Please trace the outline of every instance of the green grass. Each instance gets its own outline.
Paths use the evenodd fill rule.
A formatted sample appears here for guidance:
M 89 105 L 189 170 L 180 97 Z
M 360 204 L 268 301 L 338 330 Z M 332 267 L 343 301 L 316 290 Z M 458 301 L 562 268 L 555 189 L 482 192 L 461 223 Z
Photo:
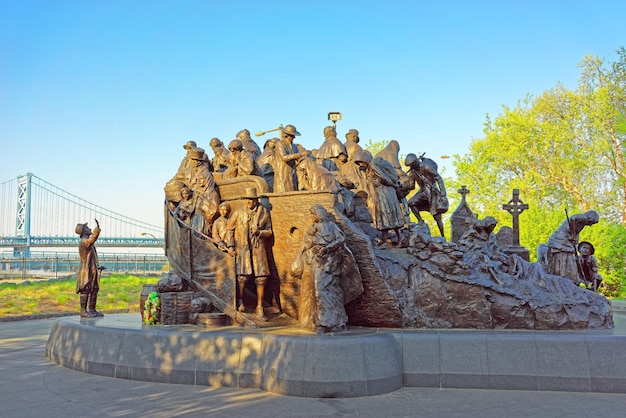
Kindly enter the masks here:
M 24 284 L 0 284 L 0 317 L 44 314 L 74 312 L 78 312 L 80 308 L 79 303 L 79 296 L 76 292 L 76 283 L 74 279 L 50 282 L 46 281 L 34 281 Z M 139 301 L 142 289 L 144 284 L 156 284 L 160 277 L 140 277 L 129 275 L 102 276 L 96 309 L 105 311 L 116 309 L 139 309 Z
M 74 278 L 70 280 L 49 282 L 45 281 L 32 282 L 27 284 L 0 284 L 0 317 L 75 312 L 79 312 L 79 296 L 75 291 L 76 284 Z M 111 275 L 101 278 L 97 307 L 98 310 L 131 309 L 139 309 L 139 301 L 142 289 L 144 284 L 156 284 L 160 277 L 140 277 L 129 275 Z M 626 299 L 626 284 L 621 287 L 615 299 Z

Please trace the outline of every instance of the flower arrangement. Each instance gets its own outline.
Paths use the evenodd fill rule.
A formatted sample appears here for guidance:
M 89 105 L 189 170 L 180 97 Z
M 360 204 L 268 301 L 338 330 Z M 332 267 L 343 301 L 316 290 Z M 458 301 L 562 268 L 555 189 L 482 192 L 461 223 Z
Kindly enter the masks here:
M 144 311 L 143 320 L 144 324 L 157 324 L 159 321 L 160 299 L 157 292 L 150 292 L 144 304 Z

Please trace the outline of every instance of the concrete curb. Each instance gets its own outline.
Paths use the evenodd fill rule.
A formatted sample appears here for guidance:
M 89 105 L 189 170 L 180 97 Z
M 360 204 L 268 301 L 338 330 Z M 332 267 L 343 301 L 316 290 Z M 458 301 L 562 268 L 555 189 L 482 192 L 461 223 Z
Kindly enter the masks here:
M 319 336 L 305 332 L 296 327 L 282 327 L 260 330 L 226 327 L 203 331 L 187 326 L 142 326 L 138 315 L 119 315 L 108 323 L 103 319 L 60 318 L 54 323 L 46 348 L 47 357 L 61 366 L 98 375 L 151 382 L 262 389 L 277 394 L 305 397 L 356 397 L 392 392 L 402 387 L 496 389 L 550 391 L 626 393 L 626 336 L 613 334 L 612 330 L 592 331 L 567 331 L 415 330 L 352 328 L 340 334 Z

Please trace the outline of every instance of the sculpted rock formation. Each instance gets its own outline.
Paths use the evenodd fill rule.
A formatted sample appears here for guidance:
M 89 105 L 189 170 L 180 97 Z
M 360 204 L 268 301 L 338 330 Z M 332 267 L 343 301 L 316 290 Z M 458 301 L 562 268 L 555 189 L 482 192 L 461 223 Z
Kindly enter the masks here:
M 411 245 L 406 251 L 395 249 L 375 251 L 379 275 L 372 282 L 368 281 L 374 274 L 363 274 L 365 291 L 363 295 L 347 307 L 350 324 L 381 327 L 464 328 L 492 329 L 497 328 L 554 330 L 561 329 L 613 328 L 613 323 L 610 306 L 604 297 L 576 286 L 564 278 L 545 273 L 539 264 L 527 262 L 516 255 L 507 255 L 495 245 L 490 250 L 484 246 L 470 247 L 444 241 L 441 237 L 432 237 L 423 223 L 411 236 Z

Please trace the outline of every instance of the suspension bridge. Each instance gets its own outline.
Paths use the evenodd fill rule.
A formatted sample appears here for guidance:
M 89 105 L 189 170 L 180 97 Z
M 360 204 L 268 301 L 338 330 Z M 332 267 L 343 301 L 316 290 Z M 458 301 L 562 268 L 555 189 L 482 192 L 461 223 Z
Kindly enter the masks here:
M 96 205 L 47 182 L 31 173 L 28 173 L 0 183 L 0 247 L 11 247 L 15 256 L 30 257 L 31 248 L 40 247 L 78 247 L 79 237 L 74 232 L 77 220 L 98 219 L 102 225 L 106 225 L 106 235 L 100 235 L 97 243 L 98 247 L 164 247 L 164 228 L 134 219 Z

